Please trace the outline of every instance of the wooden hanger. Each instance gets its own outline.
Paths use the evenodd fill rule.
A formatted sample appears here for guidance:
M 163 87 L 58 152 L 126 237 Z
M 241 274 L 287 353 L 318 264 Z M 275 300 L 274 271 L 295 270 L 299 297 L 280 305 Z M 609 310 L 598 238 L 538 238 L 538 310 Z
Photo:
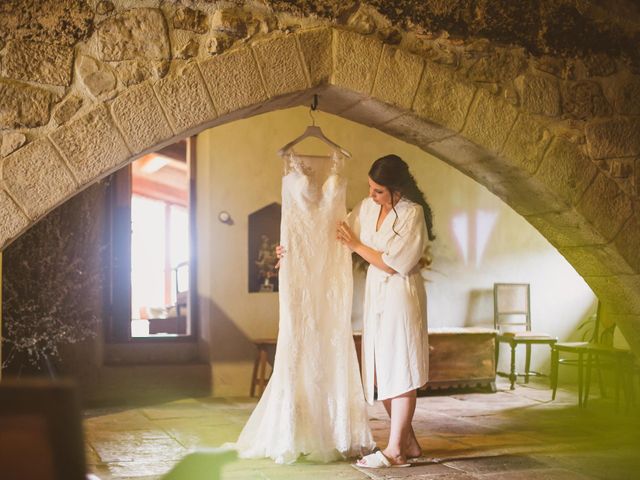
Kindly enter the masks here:
M 315 125 L 315 119 L 313 116 L 312 112 L 316 110 L 317 106 L 317 95 L 315 95 L 309 113 L 312 120 L 312 125 L 307 127 L 303 134 L 293 140 L 281 148 L 278 152 L 279 156 L 283 156 L 289 152 L 292 147 L 309 137 L 313 137 L 322 141 L 349 159 L 352 155 L 346 150 L 334 142 L 327 138 L 319 127 Z

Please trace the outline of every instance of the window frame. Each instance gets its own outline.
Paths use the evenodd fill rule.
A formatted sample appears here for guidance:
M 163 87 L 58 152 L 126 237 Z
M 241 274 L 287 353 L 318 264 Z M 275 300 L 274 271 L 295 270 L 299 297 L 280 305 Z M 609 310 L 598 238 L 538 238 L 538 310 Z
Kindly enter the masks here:
M 131 337 L 131 207 L 132 185 L 132 163 L 111 175 L 106 197 L 106 220 L 107 226 L 105 230 L 106 242 L 106 295 L 105 302 L 106 306 L 105 339 L 107 344 L 122 343 L 175 343 L 196 342 L 199 337 L 199 328 L 197 284 L 197 264 L 196 260 L 197 244 L 196 213 L 196 177 L 197 173 L 196 142 L 197 136 L 184 138 L 186 160 L 188 167 L 188 186 L 189 250 L 189 302 L 187 314 L 187 335 L 165 336 Z

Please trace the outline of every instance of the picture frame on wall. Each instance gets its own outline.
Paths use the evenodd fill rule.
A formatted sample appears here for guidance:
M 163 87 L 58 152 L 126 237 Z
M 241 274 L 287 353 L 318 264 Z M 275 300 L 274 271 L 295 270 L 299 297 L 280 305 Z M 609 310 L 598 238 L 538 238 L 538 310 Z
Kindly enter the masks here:
M 276 265 L 278 261 L 275 250 L 280 240 L 281 205 L 277 203 L 272 203 L 249 215 L 248 224 L 248 293 L 265 293 L 278 292 L 278 272 Z

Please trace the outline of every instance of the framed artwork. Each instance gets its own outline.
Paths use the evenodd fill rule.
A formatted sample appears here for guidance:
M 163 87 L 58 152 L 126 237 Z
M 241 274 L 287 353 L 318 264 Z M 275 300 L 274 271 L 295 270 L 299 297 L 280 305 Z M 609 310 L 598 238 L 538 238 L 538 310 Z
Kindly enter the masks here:
M 275 267 L 278 261 L 275 250 L 280 241 L 281 205 L 277 203 L 273 203 L 249 215 L 248 226 L 248 289 L 249 293 L 260 292 L 278 292 L 278 271 Z

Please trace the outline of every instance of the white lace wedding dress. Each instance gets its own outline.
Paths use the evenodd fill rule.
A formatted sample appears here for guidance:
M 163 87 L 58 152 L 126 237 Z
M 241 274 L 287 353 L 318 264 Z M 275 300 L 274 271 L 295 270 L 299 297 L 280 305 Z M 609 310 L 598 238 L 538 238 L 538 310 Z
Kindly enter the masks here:
M 342 158 L 335 154 L 328 157 L 312 157 L 289 153 L 285 159 L 285 173 L 282 180 L 282 208 L 281 243 L 286 250 L 279 273 L 280 303 L 279 331 L 273 373 L 264 393 L 240 435 L 235 447 L 243 458 L 271 457 L 278 463 L 292 463 L 302 456 L 309 460 L 327 462 L 367 453 L 375 447 L 370 431 L 351 327 L 352 271 L 350 252 L 336 238 L 337 221 L 345 218 L 346 179 L 341 176 Z

